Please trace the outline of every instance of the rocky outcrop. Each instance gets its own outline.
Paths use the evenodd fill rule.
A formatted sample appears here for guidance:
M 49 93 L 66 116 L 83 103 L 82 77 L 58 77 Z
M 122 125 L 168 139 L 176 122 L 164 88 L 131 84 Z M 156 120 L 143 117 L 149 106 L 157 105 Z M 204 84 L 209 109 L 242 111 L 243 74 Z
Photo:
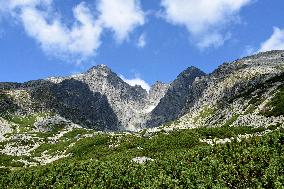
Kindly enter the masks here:
M 111 107 L 118 119 L 120 125 L 119 130 L 135 130 L 140 124 L 136 121 L 137 117 L 141 110 L 143 110 L 146 104 L 147 100 L 147 91 L 143 89 L 139 86 L 131 86 L 126 83 L 119 77 L 114 73 L 107 67 L 103 65 L 100 65 L 92 68 L 84 74 L 76 78 L 89 86 L 89 87 L 92 92 L 98 92 L 106 97 Z
M 155 106 L 160 102 L 160 98 L 161 100 L 165 95 L 170 85 L 159 81 L 157 81 L 151 88 L 149 92 L 149 103 L 154 105 Z
M 274 124 L 276 119 L 278 124 L 282 123 L 283 117 L 264 118 L 262 113 L 267 107 L 272 98 L 284 83 L 284 51 L 271 51 L 251 56 L 229 63 L 225 63 L 208 75 L 194 67 L 190 67 L 184 71 L 170 84 L 165 84 L 161 82 L 156 82 L 148 93 L 141 86 L 131 86 L 126 83 L 105 65 L 100 65 L 93 67 L 86 72 L 68 77 L 54 77 L 43 80 L 32 81 L 25 83 L 0 83 L 0 117 L 22 116 L 26 119 L 30 115 L 36 115 L 40 113 L 48 113 L 49 117 L 44 117 L 36 127 L 46 130 L 45 126 L 53 124 L 76 125 L 97 130 L 108 131 L 128 130 L 133 131 L 150 127 L 156 127 L 167 123 L 172 127 L 186 128 L 191 127 L 232 125 L 236 126 L 245 124 L 260 126 L 266 124 Z
M 232 125 L 236 126 L 245 124 L 248 126 L 269 126 L 266 124 L 274 124 L 275 119 L 279 125 L 284 119 L 280 117 L 265 119 L 261 115 L 261 110 L 271 99 L 277 92 L 279 87 L 284 85 L 284 58 L 283 60 L 284 51 L 270 51 L 241 59 L 230 63 L 226 63 L 222 65 L 212 73 L 204 77 L 194 81 L 192 85 L 195 89 L 202 89 L 201 92 L 195 94 L 192 101 L 187 102 L 184 110 L 185 114 L 170 126 L 175 127 L 182 127 L 187 125 L 191 127 L 212 126 Z
M 50 112 L 66 119 L 73 123 L 82 125 L 83 127 L 106 131 L 129 130 L 133 131 L 142 128 L 147 115 L 159 102 L 167 88 L 167 84 L 158 83 L 153 86 L 149 94 L 141 86 L 131 86 L 126 83 L 105 65 L 100 65 L 93 67 L 83 74 L 74 75 L 69 77 L 54 77 L 43 80 L 38 80 L 20 84 L 12 84 L 3 83 L 2 86 L 13 98 L 13 102 L 18 105 L 17 114 L 22 115 L 28 115 L 37 112 Z M 3 99 L 0 103 L 8 103 Z M 9 106 L 13 103 L 9 101 Z M 7 107 L 3 105 L 2 108 Z M 68 121 L 66 124 L 70 124 Z
M 197 68 L 193 67 L 189 67 L 189 68 L 182 72 L 170 85 L 167 91 L 164 96 L 160 101 L 158 105 L 154 108 L 150 115 L 150 117 L 146 124 L 147 127 L 155 127 L 167 122 L 172 121 L 176 119 L 183 114 L 181 113 L 185 107 L 186 103 L 194 98 L 194 93 L 195 89 L 193 86 L 194 81 L 206 75 L 206 74 Z
M 105 95 L 98 92 L 94 92 L 90 90 L 89 86 L 85 83 L 74 79 L 66 79 L 61 82 L 57 84 L 53 83 L 47 82 L 43 85 L 30 89 L 31 96 L 33 100 L 40 104 L 42 111 L 51 111 L 77 124 L 79 124 L 85 127 L 100 130 L 119 130 L 120 124 L 116 114 L 111 107 L 107 98 Z
M 0 142 L 4 141 L 6 139 L 4 135 L 8 133 L 11 133 L 13 131 L 11 127 L 12 127 L 7 121 L 0 117 Z

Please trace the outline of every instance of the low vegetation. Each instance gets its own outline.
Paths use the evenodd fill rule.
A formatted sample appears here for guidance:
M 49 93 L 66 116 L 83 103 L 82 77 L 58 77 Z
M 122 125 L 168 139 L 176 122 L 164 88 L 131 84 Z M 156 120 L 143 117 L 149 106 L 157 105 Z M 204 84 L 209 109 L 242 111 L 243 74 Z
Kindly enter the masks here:
M 202 108 L 204 109 L 199 113 L 199 115 L 195 117 L 193 122 L 196 123 L 198 120 L 210 117 L 212 115 L 213 115 L 216 110 L 216 109 L 206 106 L 207 107 Z
M 271 116 L 277 116 L 284 115 L 284 87 L 283 85 L 279 88 L 279 92 L 277 92 L 275 96 L 272 99 L 268 105 L 269 110 L 266 110 L 263 114 L 270 117 Z
M 238 135 L 251 134 L 268 130 L 264 128 L 242 127 L 233 127 L 226 126 L 218 128 L 205 128 L 186 130 L 179 130 L 168 133 L 164 132 L 157 133 L 147 137 L 145 131 L 140 135 L 111 135 L 104 133 L 97 133 L 92 137 L 82 137 L 83 135 L 92 133 L 92 131 L 77 129 L 64 135 L 57 144 L 39 147 L 55 152 L 62 149 L 67 149 L 68 157 L 48 165 L 28 168 L 20 168 L 14 169 L 0 168 L 0 188 L 279 188 L 284 187 L 284 130 L 276 126 L 268 127 L 273 131 L 267 135 L 250 137 L 241 141 L 236 140 Z M 222 138 L 232 138 L 236 138 L 231 142 L 224 144 L 209 145 L 199 139 Z M 136 164 L 131 158 L 145 156 L 154 159 L 143 164 Z M 0 156 L 0 162 L 5 162 L 5 158 L 11 158 L 6 156 Z M 65 147 L 74 143 L 69 149 Z

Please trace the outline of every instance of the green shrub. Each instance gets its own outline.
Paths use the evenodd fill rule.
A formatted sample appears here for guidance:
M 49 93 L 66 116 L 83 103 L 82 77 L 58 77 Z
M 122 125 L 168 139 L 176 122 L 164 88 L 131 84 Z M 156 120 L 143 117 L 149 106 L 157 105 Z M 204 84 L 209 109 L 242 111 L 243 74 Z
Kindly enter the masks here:
M 149 138 L 128 135 L 122 136 L 110 136 L 103 134 L 96 135 L 91 138 L 80 139 L 68 152 L 74 154 L 70 157 L 48 165 L 10 171 L 6 169 L 0 171 L 1 175 L 0 180 L 0 188 L 154 188 L 273 188 L 284 188 L 284 129 L 276 130 L 262 137 L 254 137 L 245 139 L 241 142 L 235 141 L 221 145 L 211 146 L 200 142 L 198 138 L 217 137 L 230 137 L 238 134 L 251 133 L 264 130 L 263 128 L 259 129 L 255 129 L 250 127 L 221 127 L 219 128 L 205 128 L 189 130 L 176 131 L 169 133 L 160 133 Z M 155 161 L 149 161 L 144 164 L 138 164 L 131 161 L 132 157 L 147 156 L 153 158 Z M 108 148 L 112 141 L 120 141 L 118 148 Z M 75 136 L 75 132 L 71 135 Z M 137 147 L 141 147 L 140 151 Z
M 273 97 L 268 105 L 268 108 L 270 108 L 270 110 L 268 110 L 262 113 L 265 115 L 270 117 L 271 116 L 277 116 L 284 115 L 284 86 L 282 86 L 281 88 L 280 86 L 279 93 L 278 91 L 274 97 Z

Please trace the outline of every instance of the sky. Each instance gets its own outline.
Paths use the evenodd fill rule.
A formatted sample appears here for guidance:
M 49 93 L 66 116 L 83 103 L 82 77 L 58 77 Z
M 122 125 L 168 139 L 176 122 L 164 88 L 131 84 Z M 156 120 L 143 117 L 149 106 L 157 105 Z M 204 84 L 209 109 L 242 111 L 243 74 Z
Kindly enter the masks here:
M 263 51 L 284 49 L 284 0 L 278 0 L 84 0 L 0 0 L 0 82 L 21 82 L 54 76 L 67 76 L 83 72 L 96 65 L 101 64 L 107 65 L 125 81 L 132 85 L 138 84 L 147 89 L 156 81 L 170 82 L 175 79 L 178 74 L 189 66 L 195 66 L 207 73 L 211 72 L 224 62 L 229 62 L 239 58 Z

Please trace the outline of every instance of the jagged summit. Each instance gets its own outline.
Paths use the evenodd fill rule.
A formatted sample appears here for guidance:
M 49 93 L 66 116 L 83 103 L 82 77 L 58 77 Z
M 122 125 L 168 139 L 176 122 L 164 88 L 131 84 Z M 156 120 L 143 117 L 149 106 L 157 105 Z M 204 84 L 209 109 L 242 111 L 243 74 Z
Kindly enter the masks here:
M 205 74 L 203 71 L 198 68 L 194 66 L 191 66 L 189 67 L 180 73 L 177 77 L 183 76 L 185 75 L 189 76 L 188 75 L 196 73 L 200 73 Z
M 57 115 L 71 122 L 87 128 L 102 130 L 129 130 L 133 131 L 147 127 L 155 127 L 180 118 L 184 116 L 189 116 L 182 123 L 194 125 L 200 125 L 220 123 L 218 116 L 223 116 L 222 120 L 226 120 L 230 118 L 230 109 L 236 109 L 236 113 L 246 112 L 248 102 L 238 98 L 244 94 L 256 95 L 261 90 L 255 88 L 259 86 L 267 86 L 267 90 L 259 103 L 267 103 L 273 94 L 277 91 L 279 86 L 283 85 L 284 59 L 284 51 L 271 51 L 243 58 L 230 63 L 224 63 L 211 73 L 207 74 L 197 68 L 192 66 L 180 73 L 174 81 L 169 84 L 158 81 L 152 85 L 149 93 L 140 86 L 131 86 L 125 82 L 115 73 L 105 65 L 96 65 L 84 73 L 65 77 L 53 77 L 43 80 L 31 81 L 23 84 L 13 83 L 0 83 L 0 94 L 9 95 L 9 103 L 15 112 L 9 113 L 19 116 L 25 116 L 41 112 L 51 112 L 51 115 Z M 254 113 L 259 113 L 266 104 L 256 104 L 251 108 L 260 106 Z M 215 117 L 203 123 L 203 117 L 210 117 L 212 113 Z M 266 81 L 272 81 L 275 83 L 267 85 Z M 237 121 L 243 123 L 246 118 Z M 236 99 L 240 101 L 233 101 Z M 5 108 L 7 108 L 5 101 Z
M 154 127 L 166 122 L 171 121 L 177 118 L 181 113 L 187 101 L 191 98 L 192 94 L 192 90 L 191 88 L 194 81 L 198 78 L 206 75 L 204 72 L 199 69 L 195 67 L 191 66 L 185 70 L 180 74 L 177 77 L 167 88 L 166 92 L 164 96 L 160 101 L 158 105 L 155 107 L 151 113 L 151 119 L 148 120 L 147 125 L 147 126 L 152 127 Z
M 87 72 L 100 71 L 107 71 L 112 72 L 110 68 L 106 65 L 102 64 L 98 64 L 100 65 L 96 65 L 90 68 L 90 70 L 89 68 Z
M 190 85 L 197 77 L 201 77 L 206 75 L 206 73 L 201 70 L 200 69 L 193 66 L 190 66 L 185 70 L 180 73 L 177 77 L 171 84 L 171 88 L 175 88 L 180 86 L 181 85 Z
M 98 75 L 96 76 L 102 77 L 100 76 L 104 77 L 111 76 L 115 77 L 118 75 L 112 71 L 109 67 L 103 64 L 99 64 L 101 65 L 97 65 L 92 67 L 88 70 L 87 71 L 85 74 Z
M 157 105 L 160 101 L 160 99 L 162 99 L 166 93 L 170 85 L 171 84 L 167 84 L 160 81 L 156 81 L 151 87 L 149 93 L 149 100 L 152 105 L 152 106 L 156 107 Z

